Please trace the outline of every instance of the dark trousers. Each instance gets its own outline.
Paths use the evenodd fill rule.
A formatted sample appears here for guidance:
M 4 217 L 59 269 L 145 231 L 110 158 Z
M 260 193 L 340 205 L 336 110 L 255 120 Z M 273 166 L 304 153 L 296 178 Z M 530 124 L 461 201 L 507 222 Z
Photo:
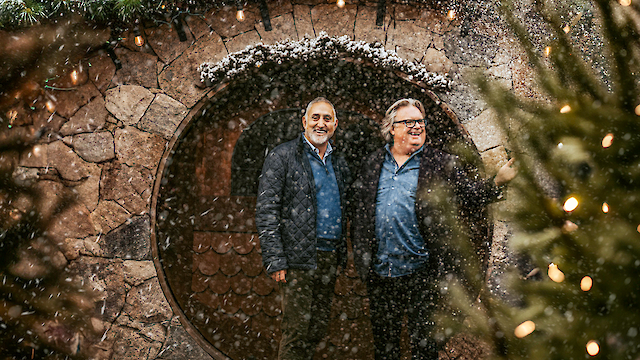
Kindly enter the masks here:
M 283 360 L 309 360 L 313 358 L 316 347 L 326 334 L 335 286 L 337 265 L 337 257 L 336 252 L 318 251 L 317 259 L 318 263 L 317 270 L 307 270 L 287 269 L 286 283 L 280 283 L 283 316 L 281 325 L 282 337 L 279 350 L 278 359 Z
M 394 278 L 384 277 L 374 273 L 370 274 L 368 285 L 368 292 L 370 300 L 370 309 L 375 347 L 375 360 L 401 359 L 400 344 L 402 323 L 405 313 L 407 317 L 407 327 L 410 339 L 412 359 L 437 360 L 438 347 L 433 337 L 434 324 L 431 318 L 436 306 L 437 298 L 437 290 L 435 282 L 429 279 L 424 270 L 408 275 Z

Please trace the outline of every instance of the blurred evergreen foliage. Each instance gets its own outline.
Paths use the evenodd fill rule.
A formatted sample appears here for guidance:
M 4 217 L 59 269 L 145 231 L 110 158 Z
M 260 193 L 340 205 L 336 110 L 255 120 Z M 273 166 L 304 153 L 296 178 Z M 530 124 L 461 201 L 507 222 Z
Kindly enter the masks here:
M 519 161 L 519 176 L 510 184 L 513 204 L 508 211 L 513 215 L 514 235 L 510 242 L 513 249 L 531 260 L 541 273 L 537 281 L 515 273 L 510 274 L 510 291 L 516 299 L 515 303 L 484 292 L 482 300 L 469 307 L 474 298 L 453 285 L 451 291 L 470 321 L 465 322 L 494 345 L 495 358 L 522 359 L 589 359 L 587 346 L 591 341 L 590 351 L 597 359 L 640 359 L 640 349 L 640 215 L 640 2 L 601 0 L 581 1 L 577 12 L 574 1 L 537 1 L 525 16 L 510 1 L 502 1 L 502 12 L 506 21 L 517 37 L 535 77 L 532 82 L 537 98 L 517 95 L 513 91 L 487 79 L 479 79 L 479 85 L 488 104 L 497 111 L 505 129 L 516 127 L 518 135 L 509 139 L 510 149 Z M 590 33 L 600 39 L 598 49 L 589 46 L 575 29 L 586 12 L 591 12 L 594 25 Z M 537 16 L 543 22 L 545 36 L 535 36 L 521 19 L 532 15 Z M 577 200 L 577 207 L 571 211 L 563 206 L 571 196 Z M 516 337 L 515 329 L 526 321 L 533 321 L 519 328 L 522 332 Z M 466 269 L 469 277 L 474 277 L 472 270 Z M 597 61 L 589 54 L 599 55 Z
M 33 132 L 24 127 L 10 129 L 4 126 L 0 134 L 0 359 L 22 359 L 47 358 L 55 359 L 84 358 L 87 354 L 89 340 L 96 338 L 90 319 L 94 306 L 94 294 L 83 285 L 82 280 L 66 270 L 67 262 L 58 245 L 46 231 L 59 213 L 71 203 L 73 197 L 65 196 L 55 199 L 40 193 L 36 185 L 22 179 L 15 173 L 20 153 L 31 147 L 38 138 L 38 132 Z

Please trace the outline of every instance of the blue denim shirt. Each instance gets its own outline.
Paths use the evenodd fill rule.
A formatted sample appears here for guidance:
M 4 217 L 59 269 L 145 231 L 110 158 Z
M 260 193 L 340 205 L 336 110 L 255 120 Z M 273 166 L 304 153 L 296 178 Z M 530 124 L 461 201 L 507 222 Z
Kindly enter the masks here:
M 426 266 L 429 254 L 426 244 L 419 231 L 415 208 L 415 203 L 420 161 L 418 154 L 422 153 L 422 148 L 417 151 L 400 167 L 396 162 L 390 151 L 390 147 L 387 143 L 385 158 L 382 167 L 377 192 L 376 215 L 375 231 L 379 244 L 373 267 L 376 273 L 382 276 L 391 277 L 396 277 L 410 274 Z
M 317 214 L 316 219 L 316 234 L 317 239 L 316 248 L 322 251 L 336 251 L 336 246 L 335 241 L 341 238 L 342 232 L 340 195 L 336 177 L 330 156 L 333 151 L 333 147 L 329 143 L 322 160 L 319 155 L 319 150 L 308 141 L 305 136 L 305 140 L 309 146 L 306 152 L 308 158 L 312 169 L 316 191 Z

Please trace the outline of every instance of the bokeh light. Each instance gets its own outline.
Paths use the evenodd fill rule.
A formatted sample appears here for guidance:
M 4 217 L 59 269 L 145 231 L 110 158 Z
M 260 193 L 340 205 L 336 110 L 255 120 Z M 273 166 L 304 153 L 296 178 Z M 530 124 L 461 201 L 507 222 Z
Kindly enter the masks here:
M 339 8 L 343 8 L 345 5 L 345 0 L 337 0 L 337 5 Z
M 609 206 L 605 201 L 602 205 L 602 210 L 604 213 L 608 213 L 609 211 Z
M 619 3 L 623 6 L 630 6 L 632 1 L 630 0 L 619 0 Z
M 560 110 L 560 113 L 567 113 L 571 111 L 572 110 L 570 106 L 570 105 L 566 104 L 568 105 L 564 105 Z
M 587 343 L 586 347 L 587 353 L 592 356 L 594 356 L 598 354 L 599 352 L 599 345 L 595 340 L 591 340 Z
M 558 268 L 558 266 L 553 263 L 552 262 L 549 266 L 548 271 L 548 275 L 551 280 L 555 282 L 559 283 L 564 281 L 565 277 L 564 273 Z
M 565 202 L 563 206 L 564 211 L 568 212 L 572 212 L 573 211 L 577 208 L 579 204 L 578 200 L 574 197 L 569 197 Z
M 535 324 L 532 320 L 527 320 L 516 327 L 514 331 L 515 336 L 519 338 L 523 338 L 531 333 L 535 330 Z
M 593 282 L 592 278 L 588 276 L 586 276 L 582 278 L 580 285 L 581 289 L 586 292 L 587 291 L 588 291 L 592 288 Z
M 602 146 L 603 148 L 607 148 L 611 146 L 613 142 L 614 136 L 612 133 L 608 133 L 603 139 L 602 142 Z

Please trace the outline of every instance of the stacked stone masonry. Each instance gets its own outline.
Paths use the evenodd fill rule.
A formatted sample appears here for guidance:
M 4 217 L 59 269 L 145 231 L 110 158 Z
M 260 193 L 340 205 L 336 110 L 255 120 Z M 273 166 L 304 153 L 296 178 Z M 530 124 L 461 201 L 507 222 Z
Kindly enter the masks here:
M 149 206 L 160 160 L 180 124 L 192 116 L 191 110 L 211 90 L 200 86 L 196 69 L 203 61 L 218 61 L 230 53 L 260 42 L 269 43 L 317 35 L 321 30 L 336 36 L 344 35 L 370 42 L 379 41 L 405 58 L 423 63 L 431 71 L 448 74 L 456 82 L 451 90 L 437 95 L 455 111 L 481 153 L 488 175 L 493 175 L 507 159 L 508 140 L 517 130 L 515 124 L 501 131 L 498 115 L 481 101 L 472 81 L 476 74 L 484 74 L 497 79 L 520 95 L 535 94 L 530 71 L 513 39 L 494 29 L 496 25 L 481 16 L 465 30 L 459 20 L 450 20 L 439 10 L 389 4 L 383 26 L 376 27 L 376 4 L 350 2 L 343 8 L 316 0 L 297 1 L 279 0 L 268 3 L 273 31 L 265 31 L 258 8 L 250 5 L 245 8 L 246 21 L 237 22 L 233 8 L 217 9 L 203 15 L 187 17 L 184 26 L 189 39 L 180 41 L 174 28 L 168 25 L 145 29 L 146 46 L 140 48 L 131 43 L 129 35 L 115 51 L 123 67 L 117 69 L 111 58 L 99 52 L 86 59 L 88 80 L 73 91 L 52 92 L 57 100 L 56 113 L 49 118 L 47 139 L 21 155 L 15 176 L 28 183 L 37 181 L 44 197 L 53 200 L 67 191 L 75 193 L 79 201 L 59 216 L 49 232 L 60 243 L 70 267 L 101 294 L 96 304 L 95 327 L 104 335 L 95 347 L 97 359 L 211 359 L 182 327 L 163 293 L 151 256 Z M 254 331 L 279 318 L 277 286 L 265 274 L 260 264 L 259 245 L 254 234 L 245 239 L 232 239 L 231 245 L 222 249 L 204 235 L 196 236 L 193 289 L 213 308 L 228 307 L 228 313 L 242 312 L 255 320 Z M 350 352 L 350 342 L 365 340 L 345 338 L 340 331 L 346 327 L 367 327 L 365 290 L 350 267 L 337 283 L 330 342 L 341 354 L 339 358 L 368 358 L 369 354 Z M 498 245 L 503 247 L 506 230 L 499 209 L 495 209 Z M 260 302 L 261 306 L 245 306 L 248 297 Z M 495 264 L 505 261 L 504 255 L 492 254 Z M 508 200 L 495 208 L 509 208 Z

